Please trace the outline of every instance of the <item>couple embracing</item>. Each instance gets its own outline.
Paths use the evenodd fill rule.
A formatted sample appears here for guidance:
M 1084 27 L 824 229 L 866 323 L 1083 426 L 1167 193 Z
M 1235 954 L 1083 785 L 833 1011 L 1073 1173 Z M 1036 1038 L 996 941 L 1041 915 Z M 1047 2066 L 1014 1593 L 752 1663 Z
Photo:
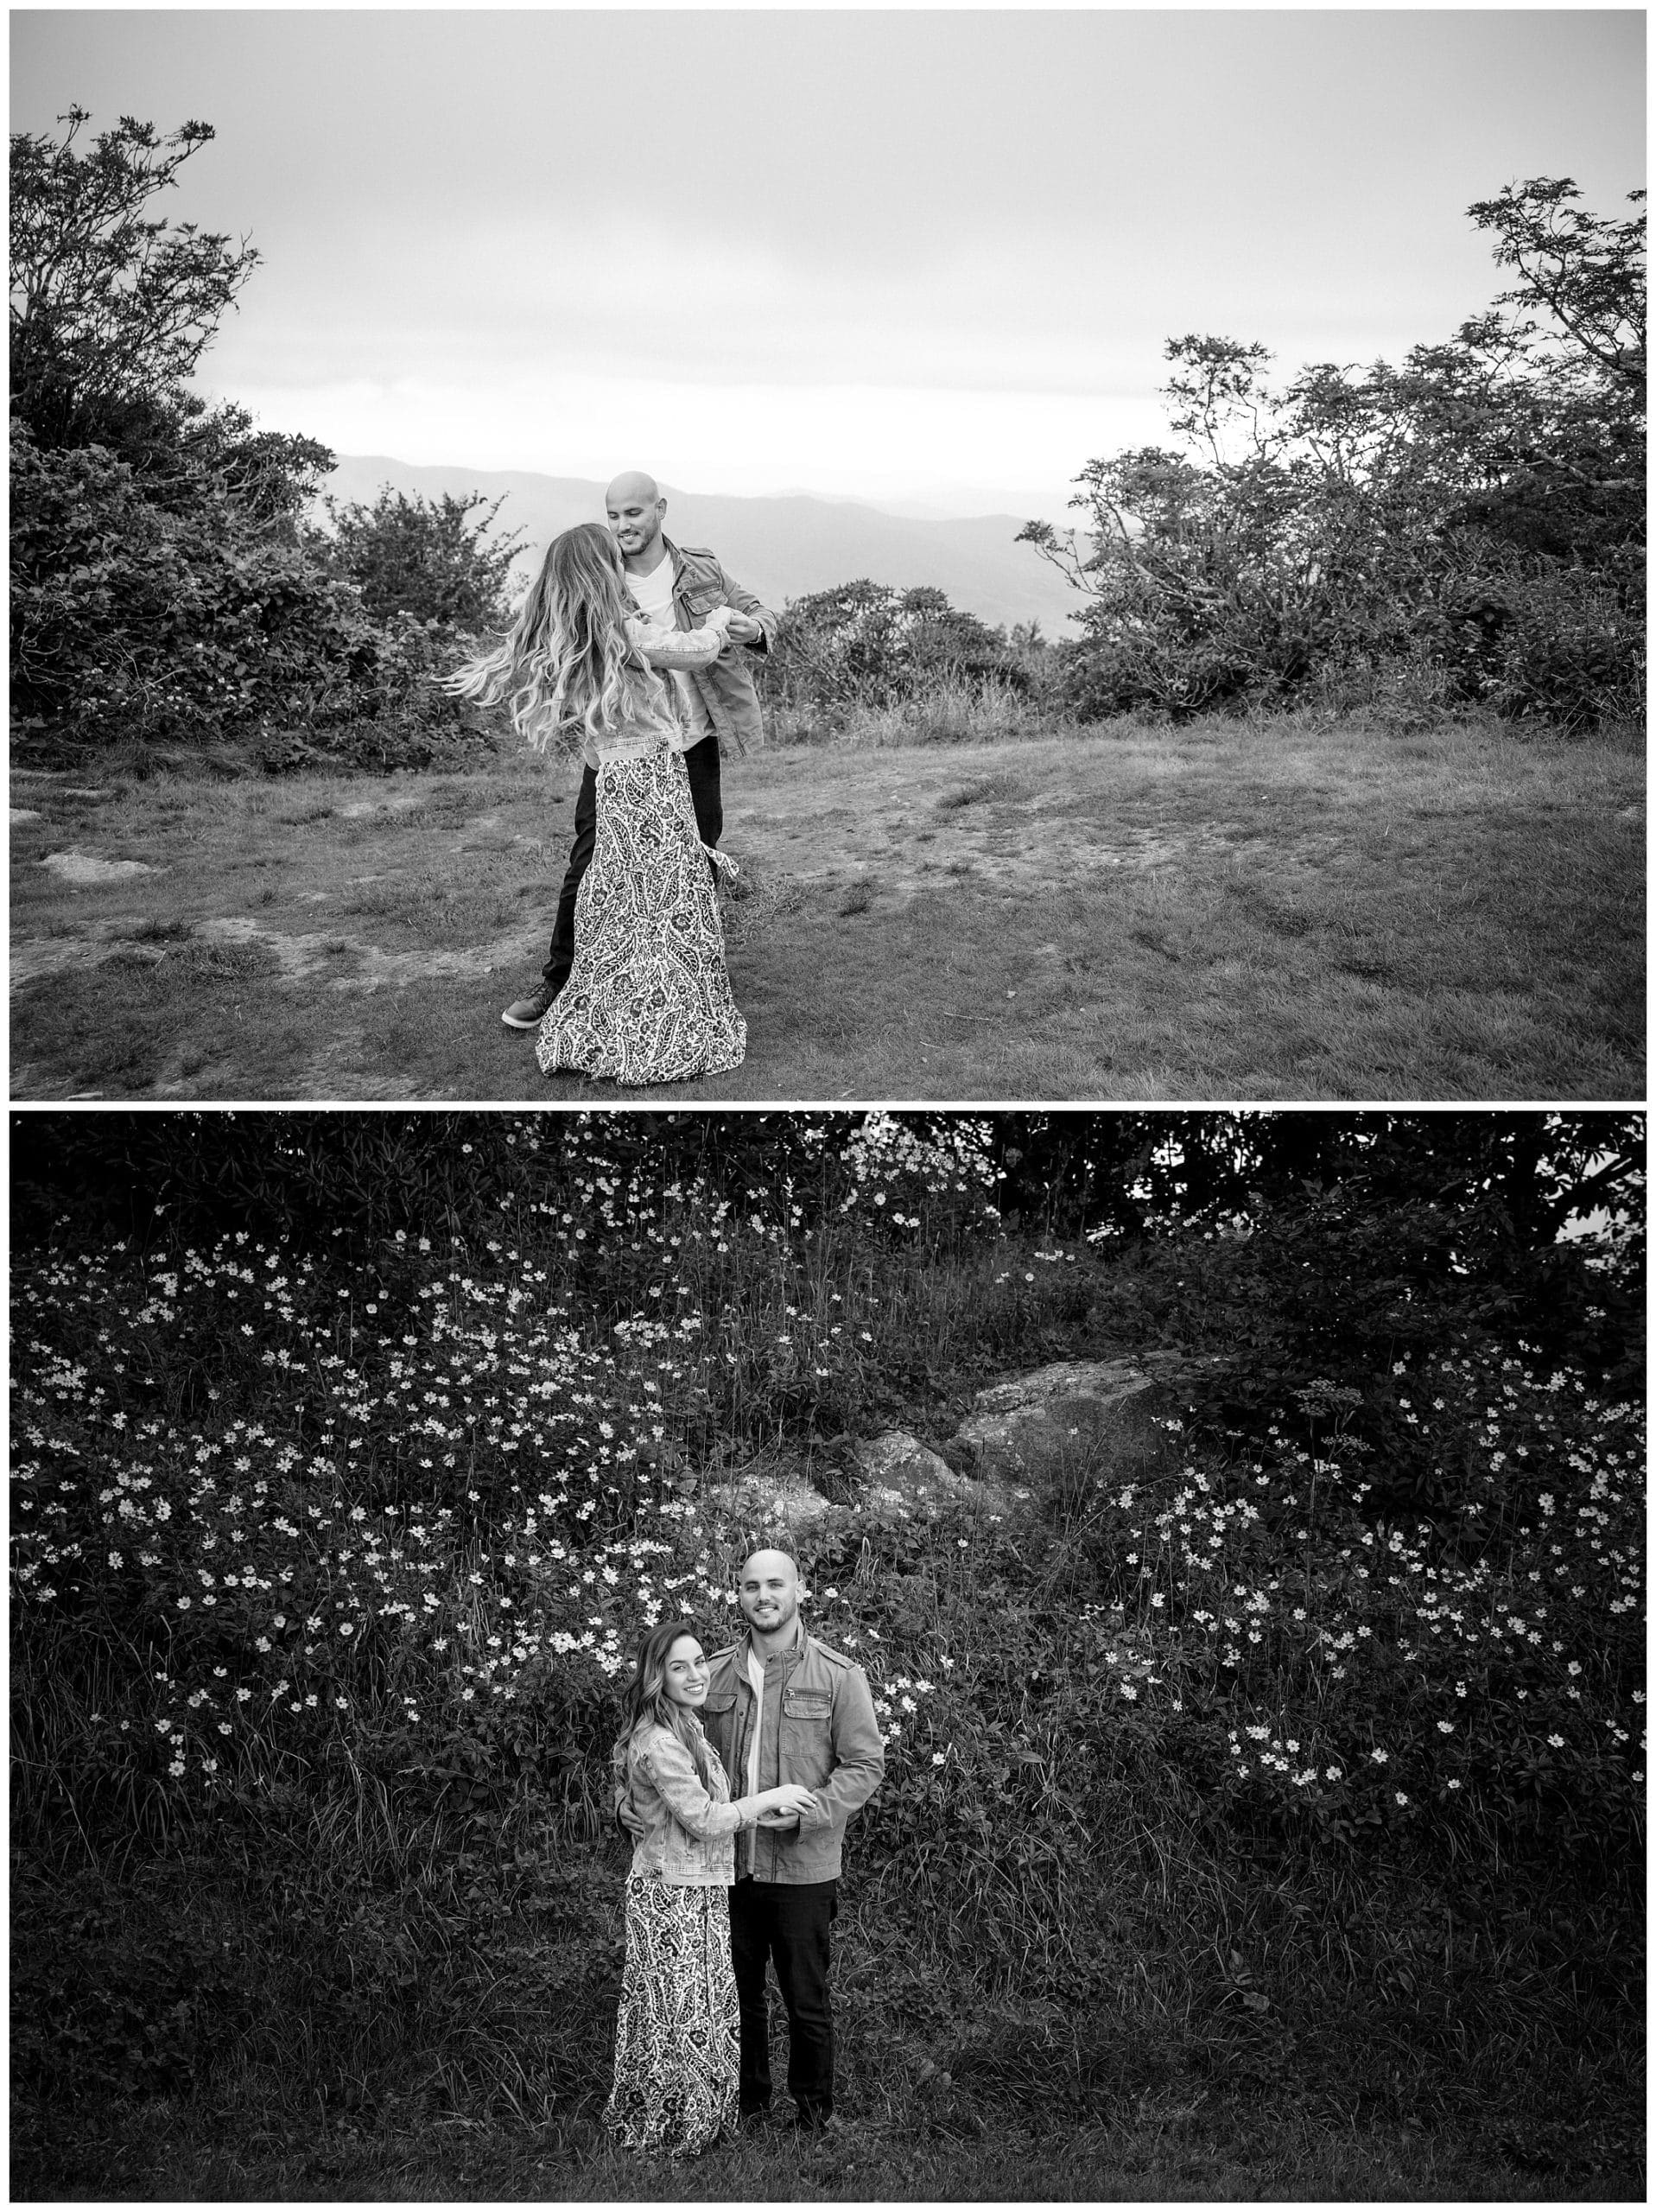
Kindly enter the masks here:
M 799 1616 L 797 1567 L 786 1553 L 763 1549 L 744 1563 L 738 1593 L 746 1633 L 709 1662 L 689 1622 L 663 1623 L 643 1639 L 613 1753 L 618 1816 L 635 1841 L 625 1904 L 626 1955 L 607 2121 L 627 2149 L 695 2156 L 730 2126 L 760 2124 L 771 2102 L 765 1969 L 773 1961 L 790 2025 L 789 2086 L 797 2126 L 815 2131 L 832 2120 L 833 2041 L 828 1987 L 830 1940 L 846 1822 L 880 1783 L 885 1757 L 864 1670 L 807 1631 Z
M 630 472 L 607 487 L 607 525 L 581 524 L 555 537 L 505 639 L 448 679 L 449 689 L 485 703 L 507 705 L 515 727 L 538 750 L 556 744 L 584 761 L 573 845 L 542 987 L 504 1010 L 508 1027 L 536 1030 L 538 1065 L 636 1084 L 669 1082 L 735 1069 L 744 1058 L 746 1029 L 730 992 L 716 886 L 720 866 L 720 740 L 739 750 L 761 733 L 758 696 L 744 656 L 769 650 L 777 618 L 727 576 L 711 551 L 675 546 L 663 531 L 667 504 L 649 476 Z

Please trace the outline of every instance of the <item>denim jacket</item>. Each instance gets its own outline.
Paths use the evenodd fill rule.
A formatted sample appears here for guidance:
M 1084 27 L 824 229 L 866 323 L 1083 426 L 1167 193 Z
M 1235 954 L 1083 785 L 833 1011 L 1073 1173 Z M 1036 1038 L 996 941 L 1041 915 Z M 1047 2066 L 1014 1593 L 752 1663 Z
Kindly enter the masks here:
M 663 542 L 673 563 L 672 601 L 677 628 L 690 632 L 701 626 L 708 612 L 723 603 L 761 623 L 763 636 L 751 645 L 728 647 L 709 665 L 688 671 L 688 681 L 694 686 L 718 738 L 733 746 L 739 754 L 762 742 L 763 727 L 758 693 L 743 654 L 768 652 L 778 627 L 778 618 L 751 593 L 729 577 L 711 550 L 677 546 L 663 534 Z
M 710 1755 L 708 1787 L 702 1786 L 689 1752 L 672 1731 L 657 1723 L 645 1723 L 616 1754 L 618 1794 L 624 1786 L 645 1828 L 635 1846 L 631 1873 L 652 1875 L 672 1886 L 710 1887 L 728 1885 L 734 1878 L 734 1836 L 752 1817 L 751 1800 L 731 1801 L 726 1774 L 716 1753 Z M 694 1716 L 687 1716 L 689 1727 L 701 1732 Z
M 805 1632 L 802 1624 L 796 1642 L 765 1662 L 764 1708 L 758 1710 L 747 1672 L 750 1637 L 715 1656 L 702 1714 L 707 1738 L 727 1773 L 746 1779 L 752 1728 L 759 1727 L 759 1790 L 790 1782 L 810 1789 L 816 1802 L 795 1827 L 775 1830 L 756 1827 L 737 1850 L 738 1872 L 779 1884 L 810 1884 L 834 1879 L 841 1874 L 847 1820 L 871 1797 L 884 1776 L 884 1752 L 865 1671 L 852 1660 Z

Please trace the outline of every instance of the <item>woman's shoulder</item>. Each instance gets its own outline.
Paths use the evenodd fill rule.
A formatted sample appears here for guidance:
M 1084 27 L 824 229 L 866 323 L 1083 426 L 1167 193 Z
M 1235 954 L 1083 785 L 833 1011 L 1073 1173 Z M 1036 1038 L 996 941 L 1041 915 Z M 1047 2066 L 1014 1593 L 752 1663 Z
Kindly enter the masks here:
M 629 1753 L 641 1760 L 665 1752 L 689 1763 L 689 1754 L 674 1730 L 654 1719 L 640 1722 L 629 1740 Z

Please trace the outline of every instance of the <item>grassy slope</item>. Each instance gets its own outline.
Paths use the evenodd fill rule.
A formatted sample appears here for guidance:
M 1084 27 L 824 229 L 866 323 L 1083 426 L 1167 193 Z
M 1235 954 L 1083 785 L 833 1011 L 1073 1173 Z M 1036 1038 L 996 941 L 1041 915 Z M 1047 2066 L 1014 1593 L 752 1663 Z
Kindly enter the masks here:
M 1120 1765 L 1115 1816 L 1090 1837 L 1078 1914 L 1007 1973 L 938 1868 L 887 1859 L 853 1827 L 834 1953 L 841 2140 L 813 2149 L 772 2133 L 719 2146 L 688 2170 L 619 2154 L 598 2123 L 611 2061 L 625 1854 L 614 1839 L 509 1818 L 430 1817 L 362 1792 L 288 1800 L 144 1845 L 118 1834 L 100 1856 L 54 1798 L 38 1806 L 32 1842 L 16 1808 L 10 1904 L 14 1988 L 34 1993 L 48 2064 L 77 2093 L 19 2094 L 13 2109 L 13 2195 L 21 2199 L 617 2201 L 1639 2201 L 1642 2047 L 1637 1998 L 1602 1971 L 1618 1929 L 1533 1868 L 1521 1882 L 1486 1869 L 1213 1854 Z M 960 1411 L 986 1377 L 986 1294 L 999 1252 L 952 1271 L 938 1262 L 879 1276 L 887 1322 L 871 1359 L 880 1415 L 926 1434 L 937 1402 Z M 985 1624 L 995 1605 L 1045 1610 L 1072 1570 L 1020 1535 L 1027 1569 L 1010 1595 L 967 1560 L 949 1568 L 951 1619 Z M 1111 1351 L 1077 1277 L 1054 1291 L 1007 1359 Z M 1262 2008 L 1240 2004 L 1221 1961 L 1232 1945 L 1255 1967 Z M 398 1983 L 375 1931 L 413 1930 L 417 1953 Z M 194 2094 L 156 2084 L 174 2050 L 200 2072 Z M 1007 1927 L 1003 1891 L 980 1902 Z
M 1584 1097 L 1642 1096 L 1642 772 L 1626 745 L 1451 726 L 1420 735 L 1212 721 L 1180 731 L 1104 730 L 969 747 L 777 749 L 726 766 L 726 846 L 799 896 L 732 946 L 732 980 L 751 1028 L 748 1062 L 734 1075 L 645 1094 L 708 1099 Z M 13 801 L 41 813 L 13 830 L 13 1096 L 576 1099 L 617 1095 L 574 1078 L 542 1079 L 528 1039 L 500 1027 L 499 1005 L 536 980 L 571 833 L 571 785 L 563 772 L 515 755 L 463 777 L 110 785 L 101 800 L 44 779 L 16 785 Z M 151 863 L 161 874 L 71 888 L 35 862 L 64 849 Z

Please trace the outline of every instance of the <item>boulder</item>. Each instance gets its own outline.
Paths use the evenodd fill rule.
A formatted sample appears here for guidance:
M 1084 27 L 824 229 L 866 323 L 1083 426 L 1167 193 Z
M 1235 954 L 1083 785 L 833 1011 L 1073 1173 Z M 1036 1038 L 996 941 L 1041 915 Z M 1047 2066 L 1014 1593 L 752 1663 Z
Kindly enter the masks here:
M 809 1484 L 802 1466 L 779 1459 L 706 1486 L 705 1497 L 753 1529 L 814 1527 L 847 1510 L 836 1506 Z
M 975 1394 L 975 1412 L 961 1423 L 954 1441 L 980 1480 L 1044 1489 L 1083 1464 L 1111 1475 L 1142 1468 L 1165 1449 L 1164 1436 L 1152 1418 L 1157 1390 L 1186 1363 L 1179 1353 L 1150 1353 L 1129 1359 L 1058 1363 L 1006 1381 Z
M 906 1510 L 933 1514 L 950 1505 L 965 1504 L 1002 1516 L 1012 1510 L 1013 1498 L 999 1485 L 957 1472 L 945 1459 L 904 1430 L 891 1430 L 856 1445 L 853 1458 L 858 1471 L 876 1501 L 897 1504 Z

